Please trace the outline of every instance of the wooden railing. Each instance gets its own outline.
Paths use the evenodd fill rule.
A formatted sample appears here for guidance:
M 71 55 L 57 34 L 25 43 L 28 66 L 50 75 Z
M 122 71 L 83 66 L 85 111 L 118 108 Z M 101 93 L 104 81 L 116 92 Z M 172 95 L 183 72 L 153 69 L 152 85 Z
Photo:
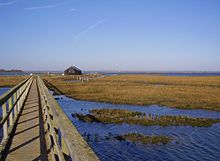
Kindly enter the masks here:
M 0 149 L 0 161 L 2 157 L 5 149 L 8 144 L 9 139 L 12 137 L 12 132 L 14 128 L 23 106 L 26 98 L 30 89 L 31 84 L 33 80 L 33 78 L 31 77 L 25 80 L 13 88 L 11 89 L 0 97 L 0 107 L 2 107 L 2 114 L 0 124 L 0 129 L 2 133 L 3 131 L 3 136 L 1 136 Z
M 37 79 L 37 81 L 41 100 L 41 104 L 46 124 L 46 126 L 48 137 L 48 141 L 51 153 L 52 153 L 52 160 L 56 160 L 63 161 L 67 160 L 80 161 L 98 161 L 99 159 L 87 143 L 80 134 L 76 128 L 72 123 L 71 121 L 63 111 L 62 109 L 49 92 L 43 81 L 39 76 Z

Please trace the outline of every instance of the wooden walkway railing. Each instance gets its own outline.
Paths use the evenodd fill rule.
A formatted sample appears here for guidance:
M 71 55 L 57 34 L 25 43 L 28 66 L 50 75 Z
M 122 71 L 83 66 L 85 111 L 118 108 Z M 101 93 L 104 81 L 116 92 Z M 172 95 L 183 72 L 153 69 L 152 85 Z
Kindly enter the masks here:
M 0 108 L 2 105 L 2 118 L 0 124 L 0 130 L 3 131 L 3 135 L 0 146 L 0 161 L 3 156 L 3 153 L 5 150 L 7 148 L 9 139 L 14 136 L 12 136 L 12 132 L 18 119 L 24 103 L 29 91 L 33 79 L 34 78 L 30 77 L 19 84 L 10 90 L 0 97 Z
M 79 161 L 98 161 L 99 159 L 94 152 L 80 134 L 76 128 L 72 123 L 59 105 L 55 100 L 45 85 L 42 79 L 38 76 L 39 77 L 31 77 L 27 79 L 0 97 L 0 106 L 2 106 L 3 115 L 1 121 L 0 126 L 4 133 L 3 138 L 1 142 L 1 147 L 0 151 L 1 156 L 0 160 L 3 159 L 8 147 L 10 150 L 10 143 L 9 139 L 11 138 L 13 143 L 17 143 L 19 141 L 14 141 L 12 140 L 20 137 L 13 137 L 14 133 L 12 131 L 17 128 L 15 123 L 19 122 L 19 117 L 22 112 L 22 117 L 23 120 L 25 114 L 25 119 L 29 121 L 28 125 L 31 126 L 30 123 L 35 122 L 31 117 L 36 116 L 40 117 L 39 114 L 34 115 L 29 112 L 23 113 L 21 109 L 29 109 L 30 103 L 25 103 L 26 98 L 28 97 L 28 99 L 35 97 L 39 97 L 34 99 L 39 101 L 38 106 L 34 109 L 38 108 L 42 114 L 42 121 L 38 121 L 40 129 L 44 128 L 45 129 L 44 136 L 49 152 L 45 153 L 51 156 L 46 157 L 56 161 L 64 161 L 68 160 Z M 31 130 L 36 133 L 35 136 L 39 135 L 37 132 L 39 132 L 39 128 L 35 126 L 35 130 L 32 128 Z M 29 144 L 29 140 L 25 140 L 25 135 L 22 141 Z M 19 156 L 22 151 L 22 146 L 19 146 Z M 13 155 L 12 159 L 17 157 L 15 152 L 9 156 Z M 25 134 L 18 131 L 19 135 Z M 23 150 L 27 152 L 27 147 Z M 20 123 L 26 122 L 21 120 Z M 27 134 L 26 130 L 22 129 Z M 30 92 L 31 96 L 28 96 Z M 30 153 L 32 152 L 30 148 Z
M 41 101 L 43 108 L 45 119 L 47 123 L 47 128 L 49 131 L 50 144 L 53 160 L 57 156 L 60 161 L 62 161 L 68 159 L 76 161 L 98 161 L 99 159 L 87 143 L 82 137 L 75 127 L 61 108 L 50 93 L 40 77 L 38 77 L 38 79 L 40 94 L 42 100 Z

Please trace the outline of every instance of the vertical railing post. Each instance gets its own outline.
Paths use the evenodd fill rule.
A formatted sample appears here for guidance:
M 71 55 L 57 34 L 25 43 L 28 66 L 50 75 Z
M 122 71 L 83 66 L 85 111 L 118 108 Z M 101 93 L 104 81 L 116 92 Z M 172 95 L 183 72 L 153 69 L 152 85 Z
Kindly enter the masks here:
M 21 89 L 21 95 L 22 93 L 21 98 L 21 108 L 23 105 L 25 97 L 25 93 L 23 93 L 23 89 L 24 90 L 22 86 Z
M 19 96 L 19 98 L 18 103 L 19 101 L 18 108 L 19 113 L 20 112 L 22 104 L 21 92 L 21 88 L 19 88 L 18 90 Z
M 51 116 L 53 117 L 51 110 L 50 108 L 48 111 L 49 112 L 48 115 L 49 118 L 47 119 L 50 119 L 52 124 L 49 126 L 53 126 L 51 127 L 51 131 L 49 132 L 53 133 L 52 130 L 53 127 L 55 134 L 54 132 L 55 138 L 52 139 L 57 139 L 53 141 L 59 141 L 59 137 L 58 133 L 59 135 L 58 130 L 59 130 L 57 126 L 55 118 L 52 119 Z M 54 149 L 54 154 L 58 156 L 58 151 L 55 150 L 56 148 L 57 147 L 53 147 Z M 55 144 L 52 145 L 55 146 Z
M 16 93 L 17 97 L 17 110 L 18 114 L 20 110 L 20 98 L 19 100 L 20 95 L 20 91 L 18 89 Z
M 11 127 L 13 124 L 13 112 L 11 111 L 9 118 L 9 123 Z M 12 98 L 11 96 L 9 99 L 9 111 L 12 110 L 13 105 Z
M 21 88 L 21 95 L 22 93 L 21 98 L 21 106 L 23 106 L 24 101 L 25 97 L 25 93 L 23 93 L 24 87 L 23 85 Z
M 8 122 L 7 119 L 3 125 L 3 139 L 6 140 L 8 136 Z M 7 113 L 7 107 L 5 102 L 2 106 L 2 110 L 3 118 L 6 117 Z
M 18 109 L 18 104 L 16 102 L 17 100 L 17 92 L 15 92 L 14 95 L 14 103 L 16 103 L 14 108 L 14 115 L 16 118 L 18 111 L 17 112 Z
M 63 154 L 66 154 L 64 155 L 69 156 L 69 151 L 64 139 L 62 135 L 61 142 L 61 146 Z

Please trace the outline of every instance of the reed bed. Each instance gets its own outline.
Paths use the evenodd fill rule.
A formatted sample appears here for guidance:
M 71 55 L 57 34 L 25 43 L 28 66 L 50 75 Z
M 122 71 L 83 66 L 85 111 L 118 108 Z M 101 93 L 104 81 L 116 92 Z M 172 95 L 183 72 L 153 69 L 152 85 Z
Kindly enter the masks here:
M 95 79 L 88 82 L 68 82 L 64 80 L 72 79 L 72 76 L 63 76 L 45 77 L 45 79 L 54 85 L 66 95 L 73 98 L 77 99 L 93 101 L 113 103 L 114 104 L 122 104 L 145 105 L 151 105 L 156 104 L 161 106 L 165 106 L 186 109 L 203 109 L 220 111 L 220 77 L 218 76 L 189 77 L 185 76 L 178 77 L 172 76 L 148 75 L 119 75 L 115 76 L 110 76 L 102 78 Z
M 85 115 L 76 113 L 71 116 L 76 117 L 80 120 L 86 122 L 90 122 L 107 123 L 120 124 L 124 123 L 137 125 L 150 126 L 157 126 L 155 125 L 162 126 L 183 126 L 202 127 L 209 127 L 216 123 L 220 123 L 220 119 L 202 118 L 194 118 L 186 116 L 168 116 L 170 115 L 162 116 L 155 115 L 150 114 L 146 115 L 145 113 L 141 113 L 139 112 L 126 110 L 112 109 L 96 109 L 90 111 L 90 114 Z
M 118 140 L 123 141 L 121 140 L 125 141 L 129 141 L 134 143 L 151 144 L 168 144 L 172 139 L 173 138 L 163 135 L 153 135 L 151 136 L 145 135 L 138 133 L 127 133 L 129 134 L 119 135 L 115 137 Z
M 92 109 L 94 110 L 90 110 L 90 113 L 94 115 L 104 115 L 118 117 L 137 117 L 146 116 L 146 114 L 141 112 L 136 111 L 132 111 L 120 109 Z

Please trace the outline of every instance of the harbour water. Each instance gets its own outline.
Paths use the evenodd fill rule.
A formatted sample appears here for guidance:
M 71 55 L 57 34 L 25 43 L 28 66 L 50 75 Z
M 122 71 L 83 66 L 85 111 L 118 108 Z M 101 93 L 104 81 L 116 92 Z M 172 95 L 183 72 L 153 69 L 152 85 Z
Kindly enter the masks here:
M 0 76 L 20 76 L 29 75 L 29 73 L 23 72 L 0 72 Z

